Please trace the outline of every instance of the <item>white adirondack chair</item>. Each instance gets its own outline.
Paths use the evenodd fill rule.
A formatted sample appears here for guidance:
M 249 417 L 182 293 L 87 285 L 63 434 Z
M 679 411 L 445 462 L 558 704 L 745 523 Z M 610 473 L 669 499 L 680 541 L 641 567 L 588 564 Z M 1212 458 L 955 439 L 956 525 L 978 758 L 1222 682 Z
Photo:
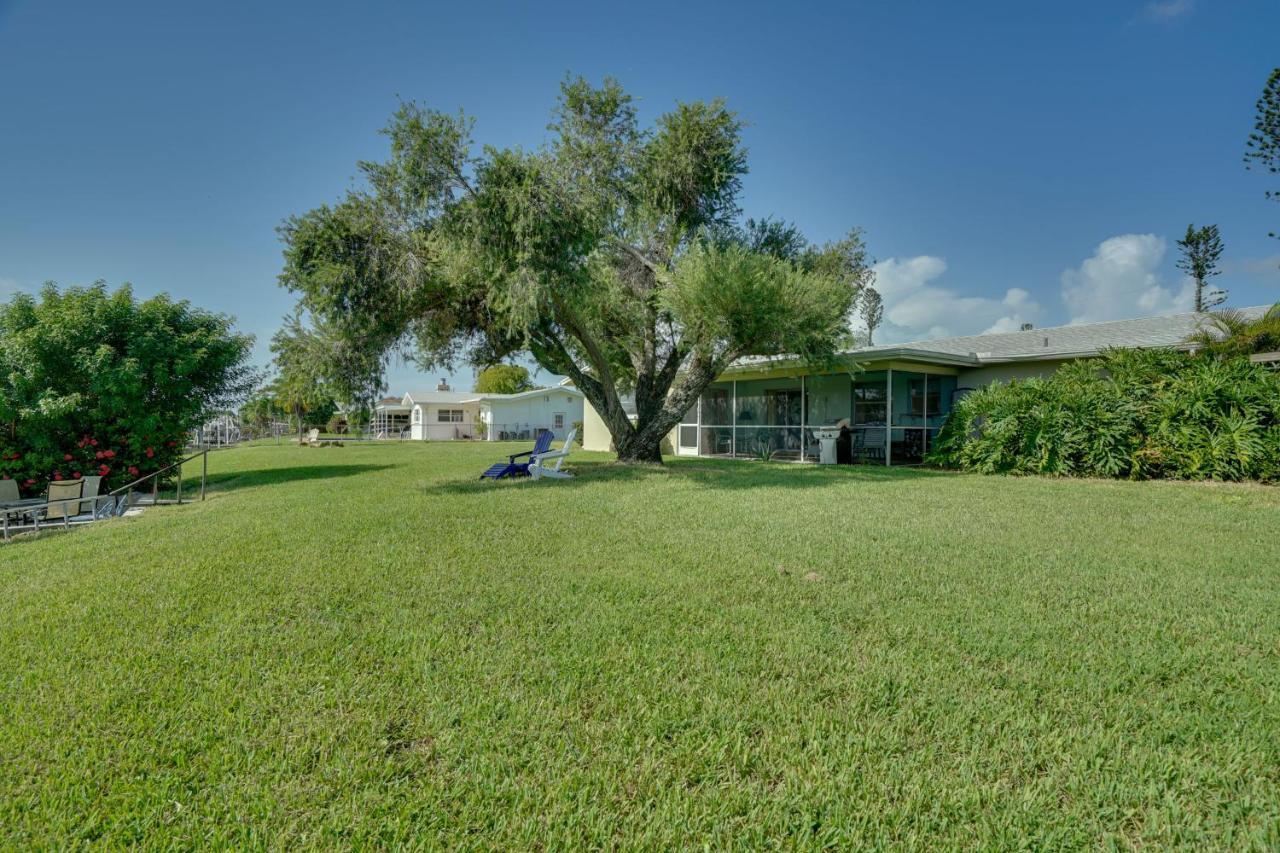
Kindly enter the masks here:
M 528 472 L 533 479 L 547 478 L 554 479 L 565 479 L 573 477 L 571 473 L 561 470 L 561 465 L 570 453 L 578 430 L 572 429 L 564 441 L 561 449 L 557 451 L 550 451 L 533 456 L 530 461 Z M 554 465 L 546 464 L 554 459 Z

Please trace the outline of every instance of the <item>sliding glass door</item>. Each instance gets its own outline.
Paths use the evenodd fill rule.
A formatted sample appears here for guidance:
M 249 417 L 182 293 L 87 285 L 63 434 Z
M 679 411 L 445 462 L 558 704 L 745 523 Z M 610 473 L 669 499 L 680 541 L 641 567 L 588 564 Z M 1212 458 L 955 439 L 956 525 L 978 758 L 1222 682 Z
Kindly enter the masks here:
M 931 447 L 934 438 L 950 410 L 951 401 L 956 385 L 956 377 L 892 370 L 890 408 L 891 412 L 890 453 L 891 464 L 900 465 L 920 464 Z

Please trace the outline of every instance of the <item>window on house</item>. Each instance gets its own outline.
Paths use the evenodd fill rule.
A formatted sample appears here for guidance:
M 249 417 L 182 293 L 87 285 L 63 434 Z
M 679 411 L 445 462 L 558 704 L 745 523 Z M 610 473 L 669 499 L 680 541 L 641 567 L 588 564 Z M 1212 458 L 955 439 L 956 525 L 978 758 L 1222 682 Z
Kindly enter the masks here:
M 464 421 L 464 414 L 463 410 L 442 409 L 438 411 L 438 423 L 460 423 Z
M 564 413 L 556 412 L 553 416 L 553 429 L 563 429 L 565 417 Z

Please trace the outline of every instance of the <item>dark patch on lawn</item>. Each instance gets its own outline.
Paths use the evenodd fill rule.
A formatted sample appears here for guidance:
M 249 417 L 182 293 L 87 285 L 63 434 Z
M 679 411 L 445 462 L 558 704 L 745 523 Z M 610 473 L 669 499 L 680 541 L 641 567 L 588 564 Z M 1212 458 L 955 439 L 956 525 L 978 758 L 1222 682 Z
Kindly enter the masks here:
M 209 488 L 218 491 L 229 491 L 234 489 L 302 481 L 346 477 L 389 469 L 397 466 L 373 464 L 352 464 L 348 465 L 311 465 L 260 469 L 216 474 L 210 474 L 206 482 Z M 198 488 L 198 475 L 193 478 L 188 475 L 186 489 Z
M 566 467 L 575 475 L 571 480 L 533 481 L 529 476 L 493 482 L 477 478 L 442 482 L 424 487 L 425 494 L 473 494 L 481 490 L 527 484 L 542 488 L 570 489 L 603 482 L 637 484 L 659 478 L 679 478 L 705 488 L 723 490 L 772 489 L 804 489 L 826 487 L 838 482 L 891 483 L 907 482 L 924 478 L 948 476 L 952 473 L 936 469 L 892 467 L 874 465 L 824 466 L 788 463 L 762 463 L 745 460 L 676 459 L 665 465 L 626 465 L 611 461 L 588 461 L 574 462 Z

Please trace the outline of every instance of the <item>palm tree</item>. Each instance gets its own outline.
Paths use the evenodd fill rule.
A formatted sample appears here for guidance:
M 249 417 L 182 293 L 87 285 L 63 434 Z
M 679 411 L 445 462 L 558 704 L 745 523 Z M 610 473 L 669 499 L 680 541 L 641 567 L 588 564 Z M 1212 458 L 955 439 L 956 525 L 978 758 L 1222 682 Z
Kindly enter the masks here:
M 1259 317 L 1252 318 L 1238 310 L 1228 309 L 1211 314 L 1206 324 L 1187 339 L 1188 343 L 1218 357 L 1246 356 L 1257 353 L 1280 351 L 1280 301 Z

